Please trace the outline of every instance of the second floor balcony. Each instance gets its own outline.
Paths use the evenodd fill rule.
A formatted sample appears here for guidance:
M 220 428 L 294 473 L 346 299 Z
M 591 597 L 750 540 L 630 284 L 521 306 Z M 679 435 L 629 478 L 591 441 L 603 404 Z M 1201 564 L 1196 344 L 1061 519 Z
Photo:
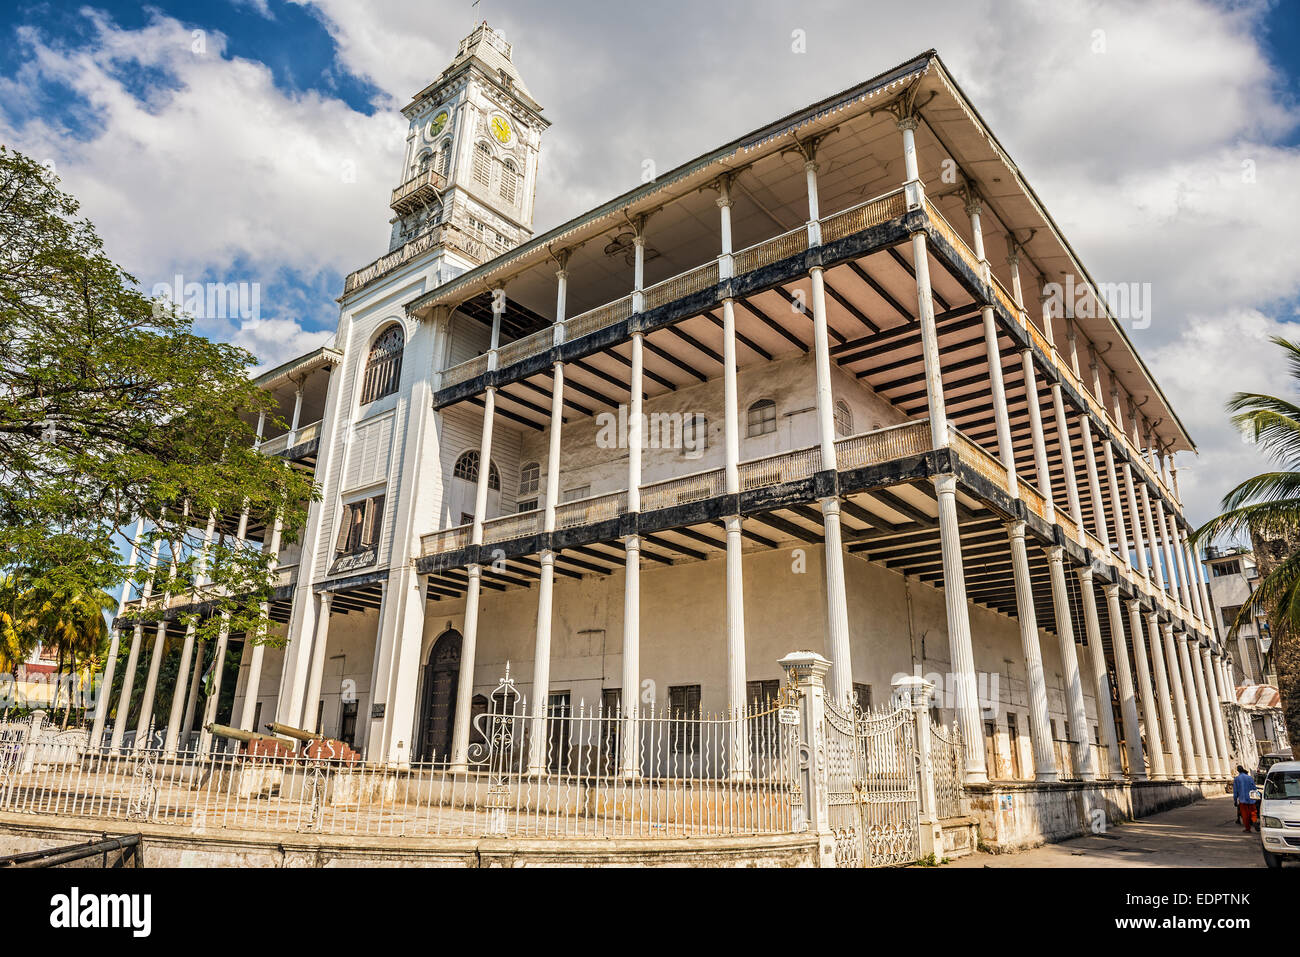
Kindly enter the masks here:
M 393 190 L 391 195 L 390 206 L 399 217 L 420 208 L 437 202 L 446 185 L 445 177 L 431 168 L 422 171 Z

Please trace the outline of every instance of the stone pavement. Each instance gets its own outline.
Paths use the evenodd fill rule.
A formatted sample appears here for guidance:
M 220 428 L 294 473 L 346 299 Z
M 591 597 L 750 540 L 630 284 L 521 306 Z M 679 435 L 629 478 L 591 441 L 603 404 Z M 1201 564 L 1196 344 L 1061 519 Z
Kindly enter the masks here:
M 1087 836 L 1011 854 L 991 854 L 980 852 L 951 862 L 947 867 L 1077 868 L 1138 867 L 1264 867 L 1258 833 L 1244 834 L 1234 816 L 1235 808 L 1229 795 L 1217 795 L 1193 804 L 1110 827 L 1105 834 Z

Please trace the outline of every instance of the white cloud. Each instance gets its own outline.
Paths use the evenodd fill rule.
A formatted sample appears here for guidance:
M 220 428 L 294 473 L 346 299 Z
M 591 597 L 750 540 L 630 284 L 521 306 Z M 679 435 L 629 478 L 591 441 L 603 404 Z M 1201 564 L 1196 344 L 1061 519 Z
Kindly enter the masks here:
M 1300 268 L 1286 240 L 1300 216 L 1300 152 L 1283 144 L 1298 115 L 1258 41 L 1270 4 L 1118 0 L 921 2 L 891 7 L 842 0 L 793 6 L 782 0 L 707 6 L 678 0 L 633 7 L 579 0 L 491 13 L 515 46 L 515 62 L 554 125 L 545 141 L 537 205 L 538 228 L 555 224 L 636 183 L 645 157 L 663 169 L 934 46 L 1042 197 L 1098 280 L 1152 282 L 1155 322 L 1131 334 L 1202 451 L 1198 459 L 1183 455 L 1181 488 L 1194 521 L 1207 518 L 1223 491 L 1261 464 L 1228 427 L 1222 406 L 1232 389 L 1287 389 L 1284 368 L 1266 338 L 1284 327 L 1271 313 L 1300 294 Z M 103 131 L 84 139 L 35 120 L 0 136 L 39 157 L 52 157 L 119 259 L 146 282 L 253 262 L 255 270 L 352 270 L 386 249 L 386 195 L 397 175 L 404 124 L 396 109 L 443 70 L 476 15 L 461 6 L 383 0 L 365 4 L 317 0 L 308 3 L 336 41 L 340 68 L 377 85 L 381 110 L 369 118 L 326 96 L 285 94 L 262 64 L 222 57 L 223 39 L 209 33 L 207 56 L 192 55 L 190 30 L 162 16 L 131 32 L 97 18 L 98 42 L 89 50 L 68 51 L 29 30 L 20 43 L 29 66 L 0 87 L 0 96 L 21 103 L 40 79 L 62 79 L 104 117 Z M 165 70 L 180 86 L 145 105 L 131 94 L 114 65 L 122 58 Z M 272 360 L 305 334 L 264 321 L 227 333 Z M 805 31 L 807 54 L 790 49 L 793 30 Z M 1255 182 L 1242 180 L 1242 160 L 1254 161 Z M 355 163 L 355 184 L 343 181 L 346 162 Z

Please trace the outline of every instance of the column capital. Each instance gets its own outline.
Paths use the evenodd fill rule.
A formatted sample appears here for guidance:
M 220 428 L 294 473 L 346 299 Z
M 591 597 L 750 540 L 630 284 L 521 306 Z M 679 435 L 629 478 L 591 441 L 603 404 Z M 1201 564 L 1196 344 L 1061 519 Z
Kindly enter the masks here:
M 898 118 L 897 123 L 897 128 L 901 131 L 910 131 L 914 132 L 919 126 L 919 121 L 916 115 L 909 113 Z
M 641 539 L 639 535 L 631 534 L 625 537 L 624 542 L 625 550 L 639 550 L 641 547 Z
M 964 211 L 971 217 L 982 215 L 983 205 L 982 199 L 977 194 L 970 192 L 967 196 L 964 205 Z

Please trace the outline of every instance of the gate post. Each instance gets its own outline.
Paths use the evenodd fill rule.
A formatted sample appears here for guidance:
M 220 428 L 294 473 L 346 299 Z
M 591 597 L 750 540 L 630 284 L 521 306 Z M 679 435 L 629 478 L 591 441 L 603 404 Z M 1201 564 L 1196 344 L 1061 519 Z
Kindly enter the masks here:
M 939 858 L 943 849 L 942 830 L 936 812 L 937 806 L 931 745 L 931 722 L 929 710 L 935 687 L 933 683 L 918 676 L 899 675 L 892 683 L 894 706 L 911 710 L 915 729 L 918 781 L 918 813 L 920 854 L 924 857 L 933 854 Z
M 788 654 L 778 662 L 786 673 L 788 684 L 795 687 L 799 694 L 800 726 L 800 750 L 807 753 L 800 761 L 803 793 L 809 831 L 817 835 L 819 867 L 835 867 L 834 840 L 830 827 L 827 776 L 828 771 L 824 727 L 826 690 L 824 680 L 832 664 L 829 660 L 812 651 L 796 651 Z

